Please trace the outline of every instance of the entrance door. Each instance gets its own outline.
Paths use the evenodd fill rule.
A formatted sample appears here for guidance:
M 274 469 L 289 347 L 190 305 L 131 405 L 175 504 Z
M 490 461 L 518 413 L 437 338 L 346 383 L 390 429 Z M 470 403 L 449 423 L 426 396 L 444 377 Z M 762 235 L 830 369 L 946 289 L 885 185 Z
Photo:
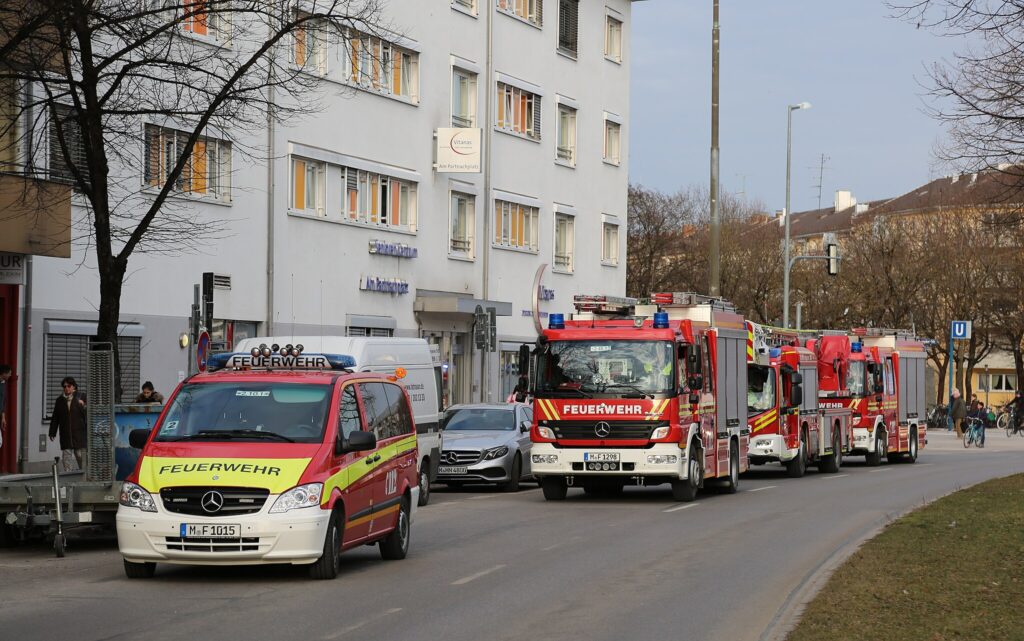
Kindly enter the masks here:
M 18 321 L 19 285 L 0 285 L 0 364 L 6 364 L 14 368 L 17 363 L 18 345 Z M 6 416 L 6 428 L 3 433 L 3 444 L 0 448 L 0 473 L 16 473 L 18 441 L 17 400 L 17 379 L 12 375 L 6 382 L 6 403 L 2 410 Z
M 431 331 L 424 334 L 429 343 L 439 345 L 442 365 L 442 390 L 443 406 L 447 407 L 454 404 L 470 402 L 470 387 L 472 378 L 471 363 L 469 356 L 469 336 L 467 332 L 444 331 Z

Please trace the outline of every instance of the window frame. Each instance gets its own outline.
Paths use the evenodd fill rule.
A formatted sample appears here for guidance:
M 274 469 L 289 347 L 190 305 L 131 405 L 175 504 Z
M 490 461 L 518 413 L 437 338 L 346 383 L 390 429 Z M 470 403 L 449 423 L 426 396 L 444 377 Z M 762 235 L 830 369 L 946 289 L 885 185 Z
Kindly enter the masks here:
M 540 207 L 494 198 L 494 211 L 495 221 L 494 236 L 489 240 L 494 248 L 535 254 L 539 254 L 539 227 Z M 514 234 L 517 242 L 513 245 L 512 238 Z M 518 242 L 521 237 L 523 242 Z
M 202 199 L 212 202 L 231 203 L 231 171 L 232 145 L 230 141 L 209 136 L 201 136 L 196 140 L 188 161 L 172 190 L 175 195 Z M 165 184 L 170 167 L 182 154 L 182 147 L 190 136 L 188 132 L 147 122 L 143 124 L 143 162 L 142 183 L 144 189 L 160 189 Z M 202 166 L 200 183 L 203 187 L 197 187 L 197 170 Z M 155 150 L 152 146 L 153 142 L 158 146 Z
M 579 0 L 558 0 L 557 52 L 573 60 L 578 59 L 579 51 Z
M 541 142 L 543 120 L 542 116 L 543 96 L 527 89 L 499 80 L 495 86 L 496 97 L 494 126 L 495 130 L 524 139 Z M 511 119 L 505 118 L 510 110 L 515 112 Z
M 349 28 L 344 30 L 341 37 L 342 74 L 344 82 L 359 89 L 415 105 L 420 103 L 420 85 L 419 52 L 382 38 Z
M 472 128 L 477 126 L 478 102 L 478 74 L 453 65 L 452 70 L 451 99 L 451 126 L 459 128 Z M 459 96 L 464 94 L 469 97 L 467 107 L 468 114 L 456 113 L 456 78 L 465 80 L 466 88 L 464 93 L 460 84 Z
M 451 8 L 455 10 L 475 18 L 478 14 L 478 0 L 451 0 Z
M 319 217 L 326 217 L 326 212 L 325 202 L 326 198 L 326 185 L 327 163 L 295 154 L 289 156 L 290 169 L 289 211 L 302 214 Z M 315 199 L 312 208 L 309 207 L 309 180 L 311 167 L 315 169 L 316 189 Z M 302 172 L 303 178 L 301 191 L 303 203 L 302 207 L 297 207 L 297 200 L 299 196 L 299 185 L 297 173 L 299 164 L 302 164 Z
M 305 72 L 320 76 L 326 75 L 328 71 L 328 41 L 324 27 L 315 19 L 309 19 L 301 25 L 296 26 L 292 34 L 292 43 L 290 49 L 290 60 L 292 65 Z M 295 12 L 296 19 L 310 14 L 297 10 Z M 300 43 L 303 53 L 299 55 Z
M 608 164 L 621 167 L 622 143 L 621 124 L 606 117 L 604 121 L 603 161 Z M 614 146 L 615 150 L 614 156 L 610 155 L 610 147 Z M 614 131 L 614 137 L 610 136 Z M 614 139 L 614 145 L 610 144 Z
M 331 165 L 341 168 L 341 197 L 339 213 L 341 222 L 355 225 L 379 228 L 408 233 L 416 233 L 417 225 L 418 183 L 386 174 L 340 165 Z M 396 203 L 398 208 L 397 213 L 397 222 L 394 222 Z M 355 205 L 353 210 L 353 195 L 355 199 Z
M 601 260 L 601 264 L 606 266 L 617 267 L 619 264 L 619 230 L 620 224 L 607 221 L 602 221 Z M 608 234 L 609 230 L 614 230 L 614 244 L 608 243 Z M 611 247 L 615 250 L 612 252 L 608 251 Z
M 555 159 L 556 163 L 572 168 L 576 167 L 578 154 L 577 149 L 578 115 L 578 109 L 568 104 L 558 103 L 557 108 L 558 117 L 556 123 L 557 130 L 556 135 L 556 150 Z M 567 133 L 563 122 L 567 117 L 570 121 L 570 129 Z
M 449 189 L 449 232 L 448 255 L 452 258 L 471 261 L 475 260 L 475 237 L 476 195 L 454 189 Z M 464 219 L 462 226 L 465 231 L 466 237 L 456 238 L 456 200 L 464 201 L 461 209 Z M 456 248 L 456 242 L 464 243 L 463 248 Z
M 574 273 L 575 259 L 575 216 L 565 212 L 556 211 L 553 218 L 552 271 L 557 273 L 570 274 Z M 561 248 L 562 253 L 558 254 Z
M 605 28 L 605 36 L 604 57 L 608 60 L 617 64 L 622 64 L 623 60 L 622 50 L 624 21 L 617 18 L 609 13 L 606 13 Z M 613 27 L 617 24 L 617 31 Z M 615 47 L 609 46 L 614 43 Z
M 543 28 L 543 0 L 493 0 L 496 4 L 496 8 L 498 12 L 518 20 L 539 29 Z

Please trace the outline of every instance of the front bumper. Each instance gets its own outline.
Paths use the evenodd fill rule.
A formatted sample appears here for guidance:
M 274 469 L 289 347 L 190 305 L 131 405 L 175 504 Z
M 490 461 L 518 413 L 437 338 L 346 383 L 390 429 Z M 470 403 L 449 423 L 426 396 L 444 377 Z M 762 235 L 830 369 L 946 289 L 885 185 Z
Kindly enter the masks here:
M 788 462 L 798 455 L 799 448 L 788 448 L 783 437 L 777 434 L 770 434 L 751 437 L 748 454 L 749 459 L 752 464 L 762 464 L 768 462 Z
M 310 564 L 321 556 L 331 511 L 315 507 L 299 509 L 280 514 L 268 514 L 277 497 L 272 495 L 259 513 L 214 518 L 167 512 L 158 500 L 157 512 L 144 512 L 136 508 L 119 506 L 116 517 L 118 544 L 122 556 L 128 561 L 210 565 L 266 564 L 275 563 Z M 182 523 L 197 524 L 239 524 L 241 536 L 236 539 L 194 539 L 181 537 Z
M 874 451 L 876 442 L 873 436 L 873 430 L 868 428 L 854 427 L 852 430 L 852 440 L 850 454 L 866 454 Z
M 533 475 L 539 478 L 545 476 L 636 476 L 665 477 L 679 479 L 687 479 L 686 452 L 674 443 L 658 443 L 646 448 L 575 447 L 571 448 L 557 448 L 551 443 L 534 443 L 531 452 L 531 468 Z M 597 470 L 589 469 L 584 456 L 588 453 L 617 453 L 619 457 L 619 470 Z M 658 456 L 664 461 L 671 460 L 674 456 L 674 462 L 653 462 Z
M 441 483 L 451 482 L 488 483 L 501 483 L 509 480 L 516 450 L 511 450 L 509 454 L 497 459 L 479 461 L 470 465 L 460 465 L 450 466 L 444 463 L 439 466 L 437 481 Z M 466 467 L 466 473 L 462 474 L 441 473 L 440 469 L 444 467 Z

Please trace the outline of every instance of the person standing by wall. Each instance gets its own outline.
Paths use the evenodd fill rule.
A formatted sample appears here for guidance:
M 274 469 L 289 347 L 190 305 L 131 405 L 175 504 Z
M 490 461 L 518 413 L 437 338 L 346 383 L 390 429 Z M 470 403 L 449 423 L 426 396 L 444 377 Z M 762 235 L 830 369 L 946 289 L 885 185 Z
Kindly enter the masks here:
M 11 366 L 6 364 L 0 364 L 0 448 L 2 448 L 4 443 L 7 429 L 6 405 L 7 401 L 7 382 L 11 376 L 12 370 Z
M 83 459 L 87 444 L 86 395 L 79 392 L 77 384 L 73 377 L 65 377 L 62 381 L 63 394 L 57 397 L 51 417 L 49 432 L 51 442 L 60 434 L 60 446 L 63 452 L 62 465 L 64 471 L 73 471 L 70 458 L 74 458 L 79 469 L 83 469 Z
M 156 392 L 153 383 L 149 381 L 145 381 L 142 386 L 140 394 L 135 398 L 135 403 L 164 403 L 164 398 L 160 393 Z
M 962 422 L 965 417 L 967 412 L 965 403 L 958 389 L 954 388 L 952 394 L 953 399 L 950 414 L 958 438 L 963 438 Z

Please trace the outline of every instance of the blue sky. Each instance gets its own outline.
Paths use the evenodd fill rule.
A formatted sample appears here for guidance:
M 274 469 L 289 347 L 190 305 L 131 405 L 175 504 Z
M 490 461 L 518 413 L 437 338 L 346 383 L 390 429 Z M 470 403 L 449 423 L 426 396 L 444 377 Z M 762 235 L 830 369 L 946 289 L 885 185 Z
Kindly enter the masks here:
M 822 153 L 828 156 L 823 184 L 822 206 L 831 205 L 835 189 L 850 189 L 859 202 L 898 195 L 952 170 L 936 163 L 932 149 L 943 137 L 942 127 L 924 112 L 927 69 L 933 62 L 949 58 L 965 41 L 945 38 L 893 18 L 881 0 L 721 0 L 721 181 L 723 189 L 762 201 L 771 212 L 785 206 L 786 105 L 809 101 L 814 108 L 794 113 L 792 210 L 800 211 L 817 207 L 818 164 Z M 709 182 L 710 72 L 712 0 L 649 0 L 633 3 L 630 181 L 666 191 Z

